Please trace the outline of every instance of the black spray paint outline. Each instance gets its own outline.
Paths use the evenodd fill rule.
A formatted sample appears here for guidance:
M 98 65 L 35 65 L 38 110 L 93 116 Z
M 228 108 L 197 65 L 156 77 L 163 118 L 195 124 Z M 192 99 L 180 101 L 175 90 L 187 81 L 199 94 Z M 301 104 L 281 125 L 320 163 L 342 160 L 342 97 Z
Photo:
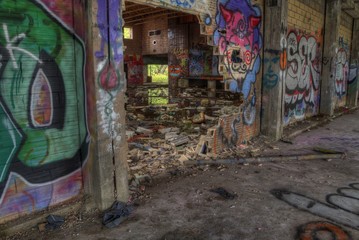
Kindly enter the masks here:
M 298 209 L 309 212 L 313 214 L 330 220 L 337 223 L 354 229 L 359 230 L 359 215 L 349 210 L 346 210 L 341 207 L 335 205 L 324 203 L 312 198 L 306 196 L 301 194 L 292 192 L 286 189 L 274 189 L 269 192 L 277 198 Z M 353 183 L 348 186 L 355 186 L 359 183 Z M 329 214 L 324 212 L 322 211 L 329 211 Z M 358 190 L 356 187 L 352 189 Z

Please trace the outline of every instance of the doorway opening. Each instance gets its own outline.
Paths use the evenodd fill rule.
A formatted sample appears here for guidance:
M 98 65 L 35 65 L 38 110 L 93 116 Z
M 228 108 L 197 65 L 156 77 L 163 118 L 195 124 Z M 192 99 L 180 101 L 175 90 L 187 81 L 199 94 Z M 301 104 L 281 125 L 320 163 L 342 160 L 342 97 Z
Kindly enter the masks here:
M 173 168 L 177 169 L 182 165 L 181 161 L 215 154 L 214 138 L 220 139 L 216 133 L 219 119 L 223 112 L 233 113 L 233 100 L 228 92 L 224 88 L 223 78 L 218 71 L 219 58 L 209 40 L 212 35 L 205 35 L 203 29 L 204 23 L 200 22 L 199 16 L 173 10 L 126 1 L 123 16 L 125 24 L 123 29 L 124 41 L 125 71 L 127 78 L 126 132 L 129 150 L 128 161 L 132 175 L 155 175 Z
M 148 90 L 148 104 L 151 105 L 165 105 L 169 103 L 168 92 L 168 82 L 169 84 L 168 77 L 168 65 L 153 64 L 149 64 L 148 66 L 147 64 L 147 74 L 150 82 L 156 84 L 154 88 Z

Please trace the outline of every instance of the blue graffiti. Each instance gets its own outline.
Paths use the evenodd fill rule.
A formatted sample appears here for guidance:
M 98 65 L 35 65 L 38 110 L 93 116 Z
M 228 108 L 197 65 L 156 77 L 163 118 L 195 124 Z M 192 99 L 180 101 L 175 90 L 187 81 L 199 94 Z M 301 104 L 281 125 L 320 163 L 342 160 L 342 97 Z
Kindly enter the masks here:
M 277 73 L 273 71 L 273 65 L 276 65 L 278 62 L 280 58 L 277 56 L 276 56 L 272 58 L 264 58 L 264 66 L 266 69 L 266 71 L 263 77 L 263 87 L 267 89 L 271 89 L 275 87 L 277 85 L 279 78 L 279 77 Z
M 177 6 L 179 7 L 188 8 L 192 8 L 193 4 L 194 6 L 195 0 L 171 0 L 171 2 L 172 4 Z
M 114 54 L 113 60 L 118 63 L 123 59 L 122 48 L 122 44 L 117 40 L 122 38 L 122 23 L 120 15 L 119 9 L 121 9 L 121 0 L 98 0 L 98 10 L 97 17 L 98 25 L 101 37 L 101 43 L 100 50 L 95 53 L 96 58 L 103 59 L 106 55 L 104 51 L 105 47 L 105 44 L 109 44 L 109 46 L 112 51 L 108 53 L 109 57 Z
M 256 76 L 260 70 L 261 61 L 259 56 L 258 55 L 253 65 L 253 69 L 249 71 L 248 72 L 244 81 L 242 85 L 242 89 L 241 87 L 236 80 L 228 80 L 230 81 L 229 86 L 231 92 L 243 93 L 244 99 L 247 99 L 250 93 L 251 88 L 252 84 L 254 84 L 256 80 Z

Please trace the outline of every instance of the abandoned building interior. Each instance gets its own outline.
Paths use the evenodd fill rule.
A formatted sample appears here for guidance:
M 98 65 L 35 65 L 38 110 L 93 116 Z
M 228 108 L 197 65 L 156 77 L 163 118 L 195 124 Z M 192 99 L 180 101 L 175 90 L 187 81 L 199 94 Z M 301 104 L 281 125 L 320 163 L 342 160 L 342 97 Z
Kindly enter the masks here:
M 127 78 L 127 102 L 126 107 L 127 113 L 126 132 L 129 149 L 129 162 L 131 170 L 140 170 L 148 167 L 152 173 L 166 170 L 168 166 L 181 164 L 180 162 L 199 155 L 204 157 L 213 156 L 221 150 L 213 144 L 213 135 L 220 116 L 232 114 L 238 110 L 240 105 L 240 95 L 229 91 L 218 71 L 218 55 L 213 55 L 214 47 L 207 44 L 207 36 L 202 34 L 198 16 L 176 12 L 162 8 L 156 8 L 129 2 L 125 2 L 126 9 L 123 13 L 124 23 L 124 56 L 125 71 Z M 227 140 L 226 144 L 232 144 L 232 148 L 240 141 L 245 143 L 244 137 L 243 139 Z M 149 171 L 139 171 L 143 174 Z
M 127 202 L 129 195 L 129 183 L 134 176 L 156 175 L 181 166 L 188 160 L 228 158 L 250 154 L 247 150 L 253 137 L 262 135 L 272 140 L 279 140 L 287 127 L 318 115 L 332 115 L 337 111 L 358 106 L 359 34 L 359 1 L 289 0 L 276 1 L 254 0 L 136 0 L 130 1 L 108 0 L 71 0 L 61 1 L 39 0 L 2 0 L 0 4 L 0 160 L 0 224 L 5 222 L 67 202 L 89 194 L 98 209 L 107 209 L 115 199 Z

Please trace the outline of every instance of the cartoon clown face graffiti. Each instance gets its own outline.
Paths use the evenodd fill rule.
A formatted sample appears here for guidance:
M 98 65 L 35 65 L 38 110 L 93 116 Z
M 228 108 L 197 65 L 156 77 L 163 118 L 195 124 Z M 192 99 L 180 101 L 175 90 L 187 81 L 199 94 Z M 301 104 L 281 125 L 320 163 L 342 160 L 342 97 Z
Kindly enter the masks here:
M 219 6 L 219 28 L 217 29 L 220 34 L 218 41 L 219 52 L 223 57 L 223 64 L 225 65 L 226 71 L 224 74 L 225 79 L 230 82 L 230 90 L 234 92 L 242 92 L 246 98 L 248 96 L 250 89 L 250 85 L 255 82 L 255 75 L 259 72 L 260 64 L 260 58 L 259 54 L 261 46 L 260 25 L 261 17 L 256 15 L 254 11 L 251 12 L 249 8 L 245 14 L 245 8 L 235 10 L 231 9 L 230 4 L 224 5 L 220 3 Z

